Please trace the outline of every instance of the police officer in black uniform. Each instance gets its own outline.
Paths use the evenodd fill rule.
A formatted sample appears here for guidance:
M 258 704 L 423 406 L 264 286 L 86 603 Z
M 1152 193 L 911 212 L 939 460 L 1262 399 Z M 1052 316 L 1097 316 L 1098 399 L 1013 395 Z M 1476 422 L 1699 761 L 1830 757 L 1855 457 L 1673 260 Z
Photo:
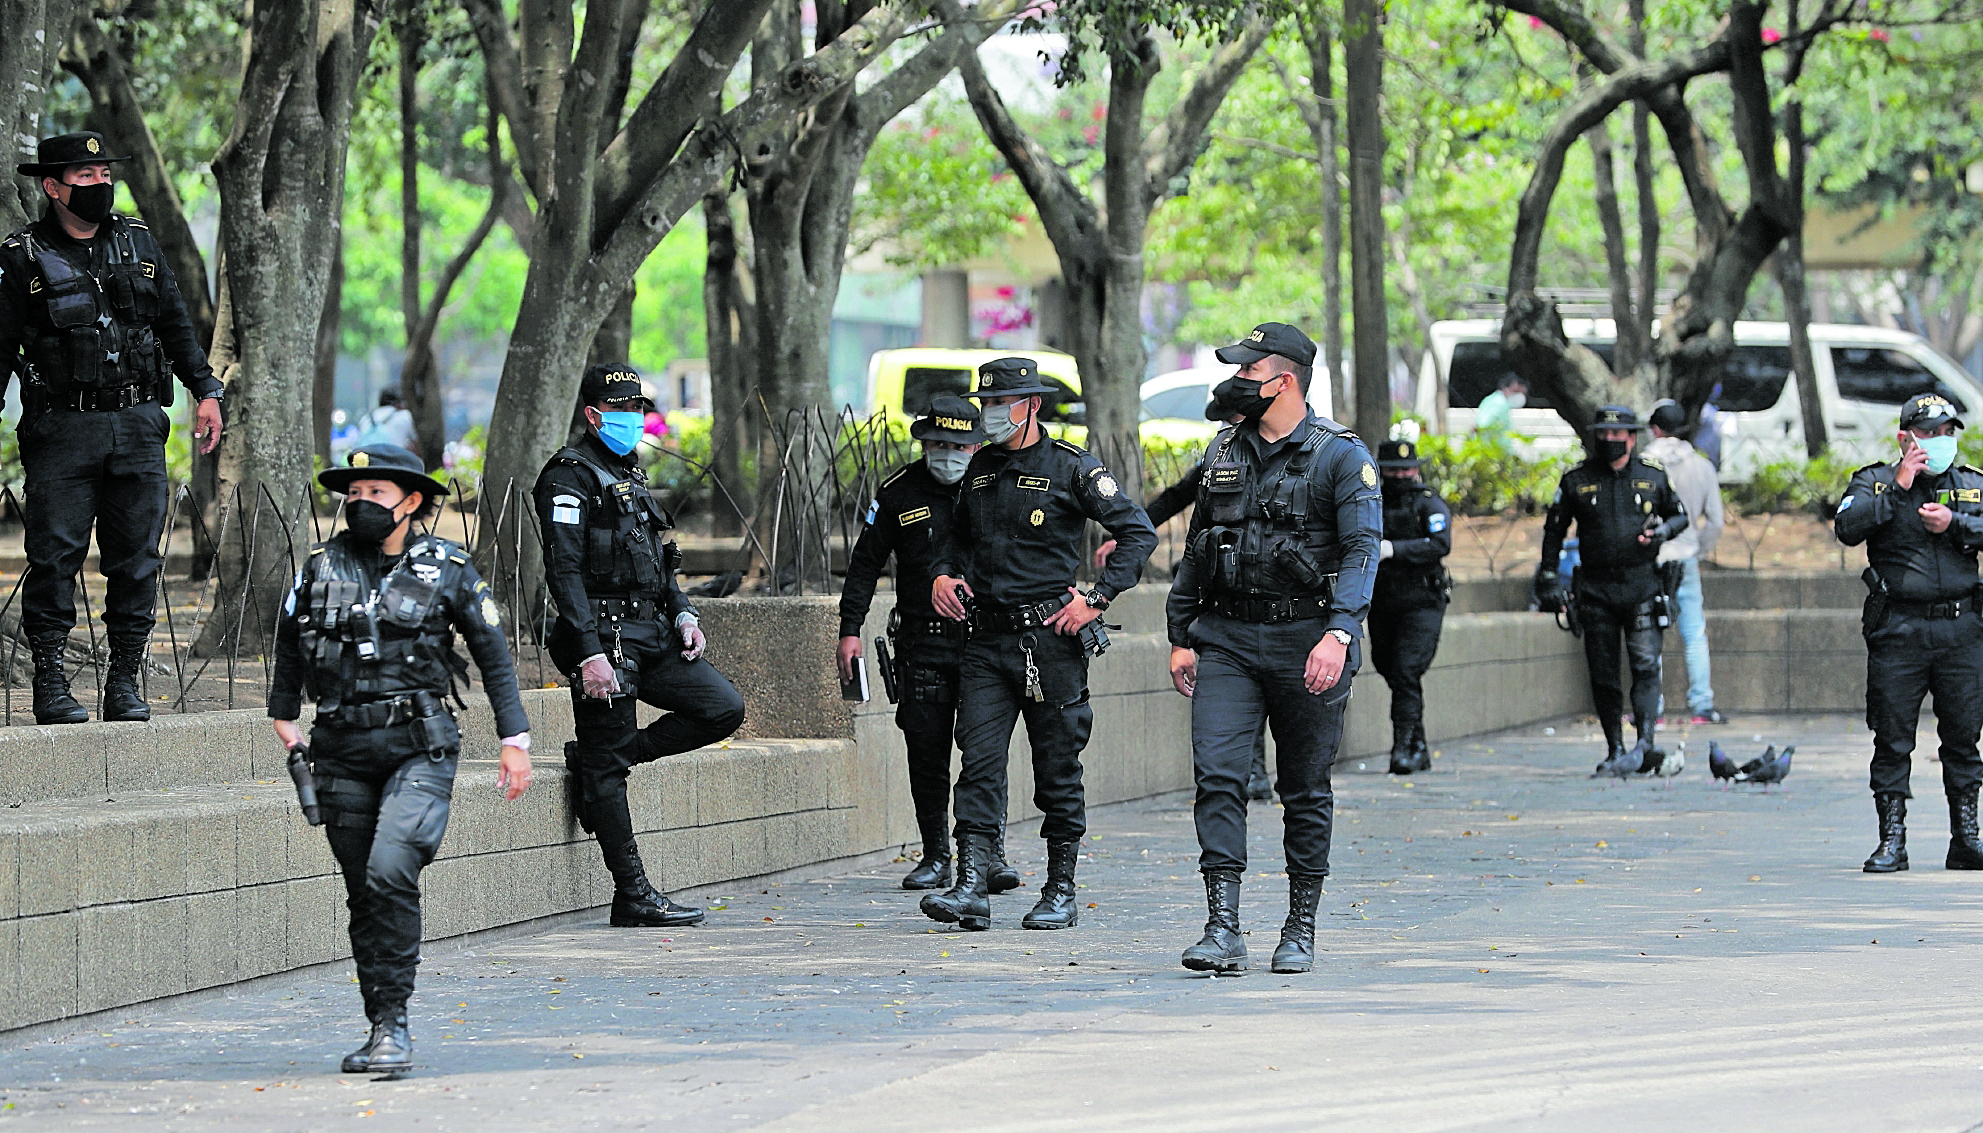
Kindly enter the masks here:
M 905 739 L 912 798 L 923 839 L 923 858 L 900 882 L 907 891 L 942 888 L 953 884 L 949 822 L 951 752 L 960 662 L 969 626 L 937 615 L 929 603 L 935 555 L 947 539 L 964 471 L 984 439 L 978 406 L 961 397 L 946 394 L 931 398 L 929 413 L 912 423 L 910 435 L 923 444 L 924 458 L 899 469 L 882 483 L 850 558 L 840 606 L 840 640 L 836 658 L 842 680 L 851 680 L 862 655 L 862 629 L 880 574 L 894 556 L 896 605 L 888 623 L 900 688 L 896 722 Z M 989 890 L 995 894 L 1019 887 L 1018 873 L 1005 861 L 1002 825 L 995 839 Z
M 1978 790 L 1983 774 L 1977 739 L 1983 724 L 1983 627 L 1977 611 L 1978 551 L 1983 548 L 1983 470 L 1957 463 L 1955 432 L 1963 427 L 1954 404 L 1933 392 L 1917 395 L 1903 405 L 1899 418 L 1900 460 L 1869 465 L 1855 472 L 1836 512 L 1835 533 L 1845 545 L 1866 545 L 1869 564 L 1864 576 L 1870 590 L 1862 621 L 1868 652 L 1867 723 L 1876 735 L 1870 777 L 1880 828 L 1880 844 L 1864 864 L 1865 872 L 1886 873 L 1909 869 L 1905 843 L 1906 800 L 1911 797 L 1910 770 L 1921 703 L 1932 692 L 1951 833 L 1946 869 L 1983 870 L 1983 847 L 1978 844 Z
M 1392 774 L 1406 775 L 1430 769 L 1430 756 L 1423 726 L 1424 698 L 1421 683 L 1437 652 L 1450 587 L 1443 560 L 1451 551 L 1451 510 L 1420 476 L 1423 461 L 1413 440 L 1396 440 L 1379 443 L 1377 462 L 1381 477 L 1383 508 L 1383 537 L 1368 623 L 1371 662 L 1390 688 L 1393 738 L 1389 769 Z
M 346 468 L 325 470 L 317 479 L 329 491 L 345 494 L 345 529 L 311 551 L 281 616 L 267 710 L 280 741 L 311 768 L 320 820 L 347 887 L 350 941 L 372 1036 L 342 1062 L 344 1072 L 403 1072 L 413 1065 L 406 1006 L 414 985 L 421 938 L 420 873 L 434 858 L 446 827 L 461 733 L 447 698 L 468 675 L 453 646 L 459 633 L 479 669 L 501 741 L 498 785 L 511 800 L 523 794 L 531 779 L 529 728 L 495 603 L 461 545 L 410 529 L 436 511 L 447 489 L 425 475 L 419 458 L 393 445 L 355 449 Z M 306 690 L 318 706 L 307 749 L 296 722 Z
M 576 739 L 564 747 L 580 823 L 596 836 L 616 889 L 610 918 L 614 926 L 669 927 L 701 923 L 705 911 L 677 904 L 650 885 L 640 857 L 627 798 L 627 780 L 632 767 L 717 742 L 735 733 L 744 719 L 744 702 L 735 687 L 702 656 L 706 643 L 695 611 L 675 581 L 680 550 L 664 537 L 673 521 L 653 498 L 633 453 L 644 431 L 644 412 L 651 407 L 636 372 L 623 365 L 595 364 L 580 383 L 587 432 L 551 457 L 535 485 L 534 496 L 541 528 L 547 584 L 558 611 L 547 645 L 554 664 L 570 677 Z M 669 711 L 643 730 L 636 727 L 636 699 Z
M 1581 628 L 1594 704 L 1607 743 L 1607 754 L 1592 776 L 1624 777 L 1657 768 L 1660 757 L 1654 744 L 1660 694 L 1662 629 L 1670 621 L 1656 559 L 1661 543 L 1686 529 L 1689 519 L 1659 462 L 1634 452 L 1642 426 L 1632 408 L 1601 406 L 1588 433 L 1586 461 L 1565 474 L 1545 519 L 1542 559 L 1534 584 L 1540 608 L 1559 611 L 1571 602 Z M 1574 577 L 1574 595 L 1565 595 L 1555 565 L 1571 523 L 1577 527 L 1582 559 Z M 1638 743 L 1628 752 L 1622 741 L 1623 692 L 1619 678 L 1621 637 L 1632 672 L 1631 704 Z
M 1315 911 L 1328 864 L 1333 802 L 1330 775 L 1358 657 L 1357 640 L 1369 606 L 1381 533 L 1379 476 L 1362 441 L 1341 426 L 1311 413 L 1305 400 L 1316 344 L 1288 323 L 1263 323 L 1240 342 L 1218 350 L 1220 361 L 1241 366 L 1223 400 L 1243 418 L 1212 441 L 1181 567 L 1166 606 L 1173 684 L 1192 701 L 1196 823 L 1209 912 L 1204 937 L 1181 956 L 1186 968 L 1218 972 L 1243 970 L 1247 953 L 1238 921 L 1239 886 L 1247 864 L 1245 787 L 1256 735 L 1265 721 L 1274 731 L 1290 894 L 1288 914 L 1271 964 L 1276 973 L 1312 970 Z
M 154 622 L 160 542 L 169 502 L 164 452 L 174 373 L 198 402 L 194 434 L 203 454 L 219 444 L 221 385 L 207 363 L 164 255 L 145 224 L 112 211 L 111 162 L 100 135 L 82 131 L 40 141 L 37 162 L 18 165 L 18 173 L 37 178 L 48 203 L 41 219 L 0 241 L 0 382 L 17 370 L 23 376 L 19 447 L 25 475 L 27 573 L 22 585 L 22 622 L 35 662 L 33 697 L 37 724 L 87 721 L 88 711 L 71 695 L 63 664 L 63 644 L 75 623 L 74 580 L 87 555 L 94 524 L 106 583 L 102 613 L 112 654 L 101 705 L 106 720 L 146 720 L 150 715 L 137 680 Z
M 1155 530 L 1099 459 L 1074 445 L 1046 436 L 1039 420 L 1044 398 L 1054 394 L 1031 359 L 1012 356 L 983 364 L 973 397 L 981 400 L 986 444 L 967 468 L 948 541 L 936 558 L 931 604 L 940 615 L 972 624 L 960 672 L 956 732 L 962 763 L 955 791 L 959 861 L 957 883 L 946 893 L 925 895 L 920 906 L 933 919 L 978 931 L 990 927 L 990 862 L 1007 813 L 1008 754 L 1014 723 L 1023 714 L 1032 750 L 1035 792 L 1048 852 L 1048 881 L 1022 925 L 1032 929 L 1064 929 L 1078 922 L 1074 881 L 1085 816 L 1080 758 L 1093 724 L 1087 684 L 1088 657 L 1106 644 L 1095 624 L 1114 597 L 1133 586 L 1156 543 Z M 1094 589 L 1083 597 L 1074 586 L 1085 525 L 1092 518 L 1119 541 Z

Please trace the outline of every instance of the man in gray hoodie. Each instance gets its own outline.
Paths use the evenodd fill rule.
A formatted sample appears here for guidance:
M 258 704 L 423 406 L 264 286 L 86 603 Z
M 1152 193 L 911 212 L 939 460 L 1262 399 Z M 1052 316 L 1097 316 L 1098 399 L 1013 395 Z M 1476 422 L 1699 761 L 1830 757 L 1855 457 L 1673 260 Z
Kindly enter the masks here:
M 1653 440 L 1645 451 L 1662 464 L 1691 521 L 1687 530 L 1664 543 L 1657 558 L 1664 569 L 1668 563 L 1678 563 L 1682 576 L 1676 593 L 1677 627 L 1682 641 L 1689 684 L 1688 704 L 1693 724 L 1725 724 L 1727 718 L 1715 708 L 1698 561 L 1715 547 L 1723 528 L 1723 509 L 1715 467 L 1690 443 L 1677 434 L 1685 427 L 1686 411 L 1672 400 L 1657 402 L 1649 418 Z

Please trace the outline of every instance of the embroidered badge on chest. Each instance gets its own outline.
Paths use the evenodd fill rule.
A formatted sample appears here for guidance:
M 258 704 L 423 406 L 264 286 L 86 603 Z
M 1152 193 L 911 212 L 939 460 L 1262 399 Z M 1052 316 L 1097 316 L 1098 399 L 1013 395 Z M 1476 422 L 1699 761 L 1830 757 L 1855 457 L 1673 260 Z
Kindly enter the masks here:
M 898 514 L 898 525 L 905 526 L 926 520 L 931 516 L 931 508 L 923 506 Z
M 1028 518 L 1031 525 L 1037 527 L 1043 525 L 1045 520 L 1045 514 L 1043 510 L 1037 508 L 1032 510 Z
M 1052 488 L 1050 479 L 1044 477 L 1020 476 L 1017 480 L 1017 486 L 1023 489 L 1039 491 L 1048 491 Z
M 971 490 L 978 490 L 992 485 L 996 480 L 996 474 L 985 474 L 973 479 L 970 485 Z

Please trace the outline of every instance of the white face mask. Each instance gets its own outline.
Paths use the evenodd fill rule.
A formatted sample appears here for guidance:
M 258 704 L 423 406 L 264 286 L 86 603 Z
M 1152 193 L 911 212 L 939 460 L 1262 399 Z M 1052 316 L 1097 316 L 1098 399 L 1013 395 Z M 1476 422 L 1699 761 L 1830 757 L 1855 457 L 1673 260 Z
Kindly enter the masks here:
M 972 457 L 971 453 L 954 449 L 941 449 L 927 448 L 925 452 L 925 460 L 932 476 L 941 484 L 954 485 L 962 479 Z
M 995 407 L 983 416 L 983 425 L 988 441 L 993 444 L 999 444 L 1011 438 L 1020 429 L 1020 419 L 1015 419 L 1014 412 L 1019 411 L 1022 417 L 1028 401 L 1022 400 L 1007 406 Z
M 1505 392 L 1504 396 L 1510 409 L 1515 410 L 1522 409 L 1526 402 L 1526 394 L 1519 392 Z

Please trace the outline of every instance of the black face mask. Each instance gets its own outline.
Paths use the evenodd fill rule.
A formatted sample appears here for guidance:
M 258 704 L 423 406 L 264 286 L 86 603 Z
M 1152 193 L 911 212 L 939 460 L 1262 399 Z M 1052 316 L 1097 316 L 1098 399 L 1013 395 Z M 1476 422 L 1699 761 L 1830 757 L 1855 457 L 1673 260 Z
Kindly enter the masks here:
M 401 522 L 391 509 L 370 500 L 349 500 L 345 506 L 345 516 L 347 528 L 353 541 L 368 547 L 380 545 Z
M 85 223 L 97 224 L 108 218 L 114 208 L 115 188 L 113 183 L 106 182 L 97 184 L 72 186 L 66 209 Z
M 1262 396 L 1260 391 L 1265 382 L 1235 376 L 1227 381 L 1230 389 L 1226 389 L 1221 401 L 1232 411 L 1239 414 L 1247 424 L 1257 424 L 1274 402 L 1275 398 Z M 1215 392 L 1215 397 L 1222 396 Z
M 1596 442 L 1597 446 L 1597 453 L 1600 460 L 1607 464 L 1613 464 L 1630 451 L 1630 442 L 1625 440 L 1605 440 L 1601 439 Z

